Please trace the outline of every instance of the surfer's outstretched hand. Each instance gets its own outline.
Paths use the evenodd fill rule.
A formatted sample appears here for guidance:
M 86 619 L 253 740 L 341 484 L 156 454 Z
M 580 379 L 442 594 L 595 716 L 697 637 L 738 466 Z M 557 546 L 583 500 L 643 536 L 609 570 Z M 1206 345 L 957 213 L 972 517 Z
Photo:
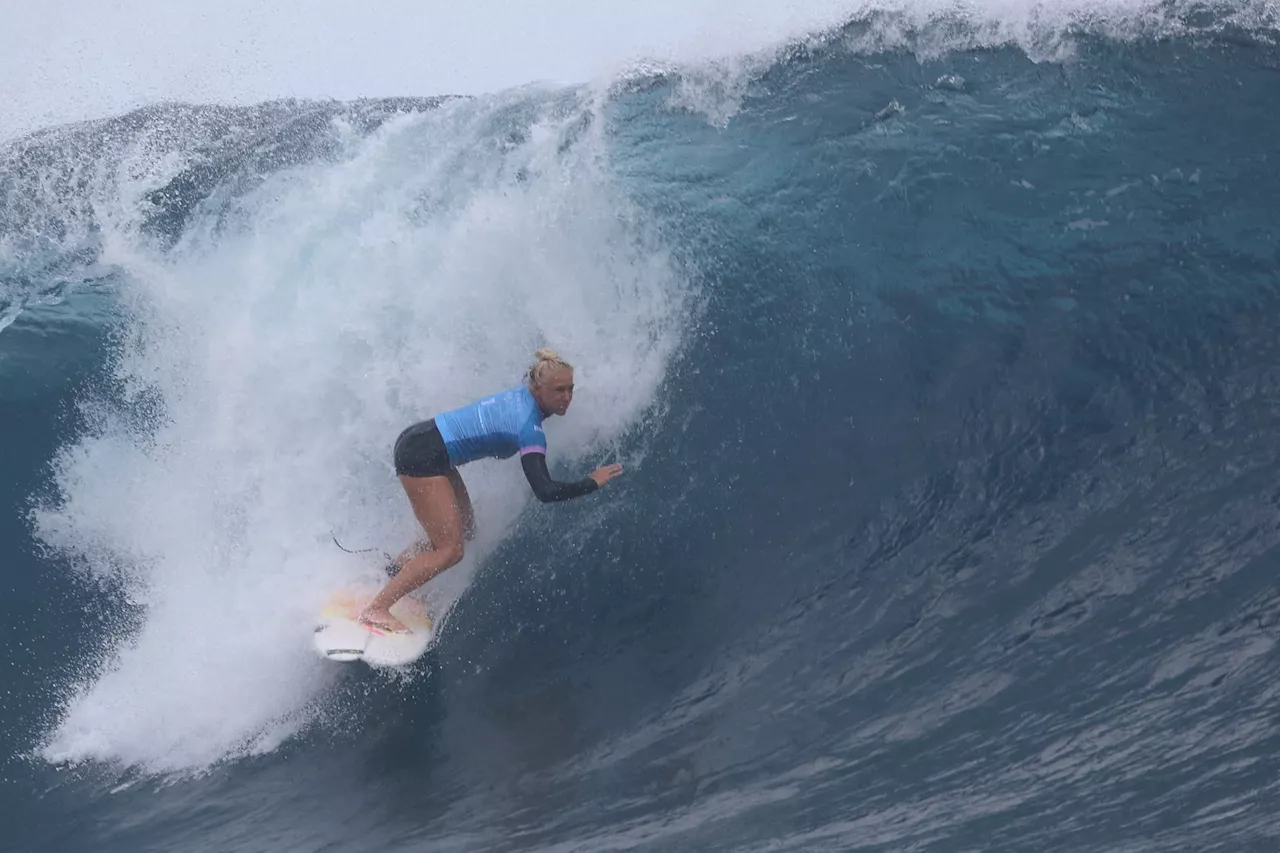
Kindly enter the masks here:
M 611 464 L 599 468 L 590 474 L 590 478 L 596 482 L 597 486 L 603 486 L 612 479 L 617 476 L 622 472 L 622 466 L 619 464 Z

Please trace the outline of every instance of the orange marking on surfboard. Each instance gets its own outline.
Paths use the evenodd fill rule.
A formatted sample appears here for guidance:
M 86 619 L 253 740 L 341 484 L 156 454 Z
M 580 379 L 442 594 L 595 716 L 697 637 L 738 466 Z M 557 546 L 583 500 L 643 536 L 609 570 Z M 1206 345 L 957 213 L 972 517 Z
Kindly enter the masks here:
M 356 622 L 377 636 L 400 633 L 377 628 L 360 621 L 359 616 L 367 599 L 372 598 L 372 591 L 367 595 L 347 590 L 343 590 L 333 594 L 322 609 L 322 616 L 329 618 L 339 618 Z M 412 632 L 433 631 L 434 624 L 426 604 L 417 598 L 403 598 L 393 608 L 394 613 Z

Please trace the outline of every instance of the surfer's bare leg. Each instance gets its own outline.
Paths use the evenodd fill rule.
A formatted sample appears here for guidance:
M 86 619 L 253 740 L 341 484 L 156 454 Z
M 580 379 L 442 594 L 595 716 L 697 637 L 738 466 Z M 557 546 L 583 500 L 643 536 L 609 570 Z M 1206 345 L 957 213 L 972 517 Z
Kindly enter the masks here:
M 391 563 L 387 568 L 387 572 L 389 576 L 393 576 L 400 571 L 403 566 L 408 563 L 411 559 L 428 550 L 431 550 L 431 545 L 429 541 L 424 538 L 416 541 L 409 546 L 393 559 Z
M 473 540 L 476 530 L 473 505 L 465 483 L 457 469 L 452 469 L 449 473 L 449 479 L 454 489 L 455 499 L 458 506 L 466 540 Z
M 465 484 L 459 472 L 455 469 L 450 472 L 448 476 L 453 488 L 466 540 L 472 540 L 476 532 L 473 506 Z M 387 568 L 388 575 L 395 576 L 410 560 L 433 547 L 430 541 L 424 538 L 413 543 L 398 555 Z
M 404 563 L 402 568 L 360 614 L 361 621 L 374 626 L 395 631 L 408 630 L 388 610 L 397 601 L 461 560 L 464 552 L 464 522 L 451 477 L 439 476 L 422 478 L 401 476 L 400 480 L 415 514 L 432 544 L 430 549 L 418 552 Z

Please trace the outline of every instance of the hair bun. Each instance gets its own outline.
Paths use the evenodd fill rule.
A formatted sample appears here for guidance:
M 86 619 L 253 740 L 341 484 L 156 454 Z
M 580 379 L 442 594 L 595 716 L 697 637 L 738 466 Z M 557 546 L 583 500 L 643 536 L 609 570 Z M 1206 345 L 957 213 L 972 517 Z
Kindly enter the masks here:
M 535 361 L 529 368 L 526 375 L 527 381 L 531 384 L 536 385 L 540 383 L 546 374 L 557 369 L 573 369 L 571 365 L 559 356 L 555 350 L 548 348 L 540 348 L 535 353 Z

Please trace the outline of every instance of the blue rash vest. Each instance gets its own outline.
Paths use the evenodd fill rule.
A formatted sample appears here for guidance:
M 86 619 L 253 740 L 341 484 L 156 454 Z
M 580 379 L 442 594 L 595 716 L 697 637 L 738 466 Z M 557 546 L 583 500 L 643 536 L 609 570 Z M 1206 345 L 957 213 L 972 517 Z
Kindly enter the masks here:
M 545 455 L 547 446 L 542 424 L 542 414 L 530 390 L 523 384 L 436 416 L 435 422 L 445 443 L 451 464 L 457 466 L 482 458 L 507 458 L 516 454 L 540 453 Z

